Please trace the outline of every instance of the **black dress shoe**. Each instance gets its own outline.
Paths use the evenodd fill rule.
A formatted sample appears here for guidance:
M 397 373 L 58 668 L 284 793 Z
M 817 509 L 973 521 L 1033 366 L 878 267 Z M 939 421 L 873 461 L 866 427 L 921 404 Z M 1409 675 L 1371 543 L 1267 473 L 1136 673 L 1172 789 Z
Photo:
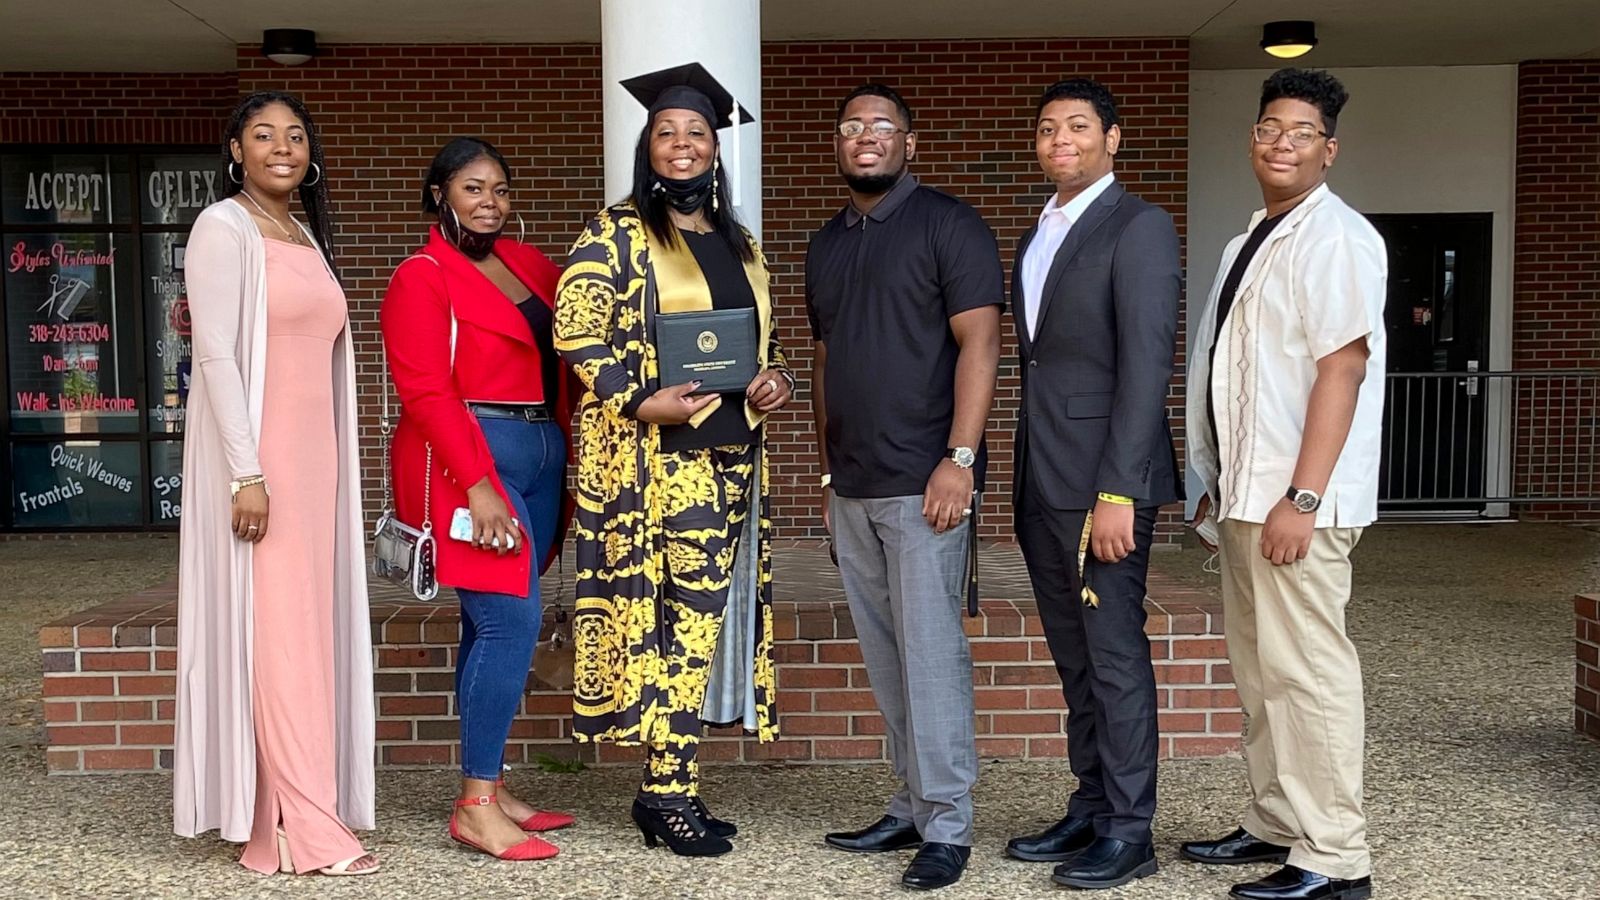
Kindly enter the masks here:
M 1180 854 L 1183 858 L 1204 864 L 1233 865 L 1260 862 L 1271 862 L 1286 863 L 1289 852 L 1289 847 L 1268 843 L 1256 838 L 1241 828 L 1218 840 L 1186 842 L 1180 846 Z
M 929 841 L 923 845 L 903 874 L 901 881 L 905 886 L 920 889 L 933 889 L 945 887 L 955 883 L 961 878 L 970 854 L 970 847 Z
M 867 853 L 888 852 L 917 846 L 922 843 L 922 839 L 913 822 L 886 815 L 872 825 L 858 831 L 830 833 L 825 835 L 824 840 L 828 845 L 848 852 Z
M 1157 871 L 1157 863 L 1152 843 L 1133 844 L 1112 838 L 1097 838 L 1091 845 L 1072 860 L 1056 867 L 1052 879 L 1055 883 L 1082 889 L 1092 889 L 1117 887 L 1153 874 Z
M 1241 900 L 1367 900 L 1372 893 L 1370 876 L 1352 880 L 1335 879 L 1288 865 L 1259 881 L 1233 885 L 1229 896 Z
M 1068 815 L 1042 832 L 1009 839 L 1005 849 L 1006 854 L 1019 860 L 1039 862 L 1060 862 L 1072 859 L 1093 843 L 1095 837 L 1092 821 Z

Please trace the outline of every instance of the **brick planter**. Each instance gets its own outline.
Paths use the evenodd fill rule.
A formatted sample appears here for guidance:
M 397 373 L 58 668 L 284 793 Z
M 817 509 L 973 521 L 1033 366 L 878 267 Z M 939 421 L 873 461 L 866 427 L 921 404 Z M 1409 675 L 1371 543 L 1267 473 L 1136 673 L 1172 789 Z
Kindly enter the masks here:
M 48 769 L 53 774 L 171 769 L 175 653 L 175 588 L 167 586 L 105 604 L 52 623 L 41 631 Z M 765 746 L 730 730 L 712 732 L 701 749 L 704 760 L 723 762 L 858 762 L 884 759 L 883 723 L 875 708 L 847 609 L 839 599 L 813 602 L 778 602 L 776 607 L 782 740 Z M 390 767 L 435 767 L 457 763 L 452 669 L 459 624 L 457 608 L 375 599 L 372 609 L 379 765 Z M 966 620 L 974 659 L 979 753 L 990 759 L 1060 758 L 1065 756 L 1064 701 L 1032 601 L 987 600 L 979 618 Z M 1202 593 L 1163 587 L 1160 600 L 1149 601 L 1152 652 L 1157 668 L 1163 756 L 1212 756 L 1236 752 L 1242 723 L 1215 602 Z M 523 764 L 542 754 L 597 763 L 639 764 L 638 749 L 572 743 L 570 694 L 541 685 L 530 675 L 522 712 L 513 725 L 507 761 Z
M 1580 733 L 1600 741 L 1600 595 L 1580 595 L 1575 596 L 1576 642 L 1575 696 L 1575 728 Z

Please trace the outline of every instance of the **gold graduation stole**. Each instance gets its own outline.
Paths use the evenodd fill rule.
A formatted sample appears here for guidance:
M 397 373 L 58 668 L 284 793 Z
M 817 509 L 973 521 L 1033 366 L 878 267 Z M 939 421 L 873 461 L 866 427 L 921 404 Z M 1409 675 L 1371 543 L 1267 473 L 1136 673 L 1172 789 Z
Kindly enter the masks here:
M 1086 514 L 1077 554 L 1077 563 L 1081 586 L 1081 598 L 1084 605 L 1091 607 L 1098 608 L 1099 604 L 1098 594 L 1088 585 L 1086 571 L 1086 558 L 1090 543 L 1093 521 L 1093 511 L 1089 510 Z
M 660 241 L 646 226 L 641 229 L 646 236 L 648 263 L 655 276 L 658 314 L 668 314 L 712 310 L 714 306 L 708 283 L 692 252 L 682 240 Z M 757 353 L 758 368 L 765 370 L 772 323 L 772 310 L 767 272 L 754 257 L 742 264 L 755 299 L 758 318 Z M 691 417 L 688 424 L 698 428 L 722 403 L 722 395 L 716 395 L 708 405 Z M 745 415 L 750 428 L 756 428 L 766 416 L 746 402 Z

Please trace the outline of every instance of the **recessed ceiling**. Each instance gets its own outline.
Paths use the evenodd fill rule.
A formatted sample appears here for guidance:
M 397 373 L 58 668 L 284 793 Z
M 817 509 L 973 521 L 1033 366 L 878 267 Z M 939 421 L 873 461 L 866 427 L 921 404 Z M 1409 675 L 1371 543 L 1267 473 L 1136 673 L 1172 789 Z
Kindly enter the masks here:
M 765 40 L 851 40 L 1131 36 L 1189 36 L 1195 68 L 1264 68 L 1276 64 L 1256 47 L 1263 22 L 1286 18 L 1314 18 L 1321 43 L 1303 62 L 1315 66 L 1471 65 L 1519 62 L 1530 58 L 1600 58 L 1600 3 L 1595 0 L 1541 0 L 1512 4 L 1499 0 L 1331 0 L 1312 5 L 1272 0 L 1125 0 L 1121 4 L 1030 0 L 990 3 L 955 0 L 766 0 L 761 7 Z M 106 0 L 6 0 L 5 27 L 0 34 L 0 71 L 228 71 L 235 67 L 235 45 L 258 42 L 263 28 L 309 27 L 323 43 L 598 43 L 602 0 L 476 0 L 471 4 L 446 4 L 433 0 L 281 0 L 267 5 L 221 0 L 124 0 L 109 15 Z

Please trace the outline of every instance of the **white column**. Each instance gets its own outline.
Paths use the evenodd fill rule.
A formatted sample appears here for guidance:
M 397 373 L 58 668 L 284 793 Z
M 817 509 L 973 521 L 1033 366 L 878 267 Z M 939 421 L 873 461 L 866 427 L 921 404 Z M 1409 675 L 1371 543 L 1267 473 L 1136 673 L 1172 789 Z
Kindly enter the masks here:
M 646 121 L 645 109 L 619 84 L 623 79 L 690 62 L 700 62 L 757 121 L 739 127 L 740 159 L 733 176 L 738 189 L 737 213 L 744 225 L 761 238 L 761 197 L 760 0 L 602 0 L 605 155 L 605 191 L 608 204 L 621 199 L 631 191 L 635 147 Z M 719 132 L 724 165 L 733 171 L 733 128 Z

